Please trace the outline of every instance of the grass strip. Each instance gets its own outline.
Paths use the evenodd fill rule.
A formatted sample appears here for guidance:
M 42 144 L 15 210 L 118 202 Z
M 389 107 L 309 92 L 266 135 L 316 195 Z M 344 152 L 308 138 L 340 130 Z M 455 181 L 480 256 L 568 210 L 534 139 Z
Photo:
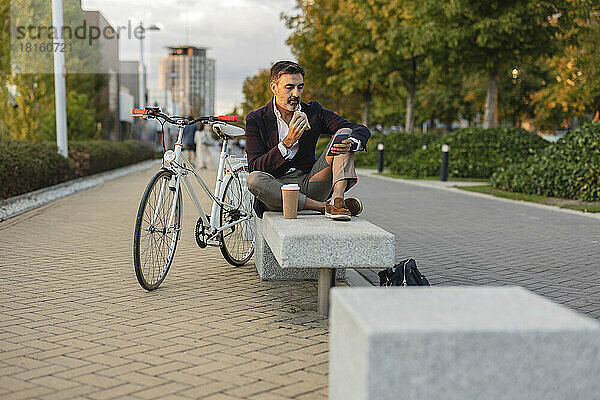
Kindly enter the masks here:
M 503 198 L 515 200 L 532 202 L 549 205 L 557 206 L 561 208 L 569 209 L 592 213 L 600 212 L 600 201 L 596 202 L 589 202 L 567 199 L 542 196 L 543 195 L 537 195 L 513 192 L 498 189 L 488 185 L 482 185 L 480 186 L 464 186 L 460 187 L 456 186 L 458 189 L 487 194 Z
M 389 172 L 383 172 L 377 174 L 388 177 L 405 179 L 410 180 L 429 180 L 433 181 L 436 180 L 440 180 L 439 176 L 422 177 L 416 178 L 411 176 L 399 175 Z M 461 182 L 477 182 L 488 181 L 484 178 L 457 178 L 453 177 L 448 179 L 451 183 L 452 181 Z

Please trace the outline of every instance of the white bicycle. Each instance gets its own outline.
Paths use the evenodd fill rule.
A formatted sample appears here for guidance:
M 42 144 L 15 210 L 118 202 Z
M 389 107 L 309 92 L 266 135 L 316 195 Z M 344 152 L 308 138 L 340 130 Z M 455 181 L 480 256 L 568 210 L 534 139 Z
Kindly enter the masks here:
M 252 207 L 253 197 L 247 189 L 246 178 L 248 174 L 247 159 L 228 154 L 228 140 L 245 135 L 244 129 L 225 123 L 237 121 L 237 117 L 231 116 L 189 118 L 177 116 L 168 116 L 162 113 L 159 108 L 149 107 L 143 109 L 132 109 L 133 116 L 158 120 L 163 128 L 163 162 L 162 167 L 149 182 L 143 195 L 138 210 L 134 234 L 133 251 L 135 272 L 140 285 L 147 290 L 154 290 L 164 281 L 173 260 L 177 244 L 181 234 L 183 205 L 181 191 L 182 186 L 191 198 L 199 216 L 195 230 L 195 237 L 198 247 L 219 246 L 226 261 L 235 266 L 240 266 L 249 261 L 254 252 L 255 237 Z M 223 142 L 220 155 L 214 194 L 202 179 L 191 163 L 182 155 L 183 126 L 194 124 L 198 122 L 208 123 Z M 199 184 L 212 200 L 211 216 L 206 215 L 188 179 L 190 173 L 194 176 Z M 170 123 L 178 126 L 178 135 L 173 150 L 166 150 L 164 144 L 164 123 Z

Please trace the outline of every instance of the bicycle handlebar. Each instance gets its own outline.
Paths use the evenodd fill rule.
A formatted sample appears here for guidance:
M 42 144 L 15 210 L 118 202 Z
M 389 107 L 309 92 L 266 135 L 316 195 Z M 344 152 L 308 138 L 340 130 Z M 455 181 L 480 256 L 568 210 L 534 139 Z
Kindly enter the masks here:
M 209 123 L 220 122 L 237 122 L 237 116 L 211 116 L 194 118 L 179 116 L 168 116 L 160 111 L 160 109 L 156 107 L 148 107 L 144 109 L 134 108 L 132 110 L 132 117 L 161 118 L 172 124 L 179 125 L 191 125 L 198 122 L 205 122 Z
M 237 122 L 237 116 L 218 116 L 218 121 L 229 122 Z

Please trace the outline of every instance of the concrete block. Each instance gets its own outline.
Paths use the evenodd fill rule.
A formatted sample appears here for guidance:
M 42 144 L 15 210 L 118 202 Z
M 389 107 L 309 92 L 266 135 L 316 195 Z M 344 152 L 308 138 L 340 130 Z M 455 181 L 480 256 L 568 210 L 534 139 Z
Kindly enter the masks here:
M 264 239 L 281 268 L 384 268 L 393 266 L 395 254 L 394 248 L 395 242 L 394 235 L 359 217 L 355 217 L 349 222 L 327 220 L 323 215 L 306 214 L 302 213 L 295 220 L 284 220 L 282 213 L 265 212 L 262 219 L 257 219 L 257 233 Z
M 508 399 L 548 400 L 553 399 L 600 399 L 600 323 L 519 287 L 337 288 L 331 289 L 329 376 L 329 398 L 333 400 L 370 399 L 417 399 L 421 400 Z
M 277 281 L 318 280 L 318 269 L 309 269 L 305 268 L 301 269 L 285 269 L 281 268 L 277 260 L 269 247 L 262 234 L 262 229 L 260 228 L 261 220 L 255 217 L 257 226 L 255 230 L 255 263 L 259 277 L 264 281 Z M 345 280 L 346 274 L 346 270 L 342 268 L 336 270 L 336 280 Z

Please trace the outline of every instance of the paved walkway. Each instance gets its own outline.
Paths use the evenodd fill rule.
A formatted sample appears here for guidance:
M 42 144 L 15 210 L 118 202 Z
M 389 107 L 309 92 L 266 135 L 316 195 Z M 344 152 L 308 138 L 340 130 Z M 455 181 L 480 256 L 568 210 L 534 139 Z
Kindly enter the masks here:
M 0 399 L 36 398 L 41 399 L 87 398 L 92 399 L 130 398 L 289 399 L 325 399 L 327 394 L 328 350 L 326 321 L 316 315 L 316 284 L 296 282 L 292 291 L 289 283 L 263 283 L 258 280 L 253 263 L 236 269 L 225 262 L 217 248 L 199 249 L 194 242 L 195 211 L 189 202 L 185 208 L 183 234 L 170 273 L 159 290 L 149 293 L 138 286 L 132 266 L 133 227 L 139 199 L 154 170 L 132 174 L 73 195 L 0 223 Z
M 134 218 L 142 191 L 154 170 L 132 174 L 73 195 L 0 223 L 0 399 L 34 398 L 38 399 L 65 398 L 109 399 L 113 398 L 320 399 L 327 397 L 328 346 L 326 321 L 316 315 L 316 284 L 307 283 L 273 283 L 259 282 L 253 263 L 237 269 L 226 264 L 217 248 L 198 249 L 194 240 L 195 210 L 186 202 L 183 234 L 171 271 L 159 290 L 149 293 L 138 286 L 132 267 L 131 252 Z M 600 318 L 599 220 L 433 188 L 363 176 L 354 192 L 367 204 L 363 217 L 396 234 L 397 244 L 396 259 L 415 257 L 433 285 L 520 285 L 595 318 Z
M 600 319 L 600 219 L 569 212 L 550 210 L 545 206 L 541 208 L 520 203 L 473 195 L 461 191 L 445 190 L 436 182 L 426 181 L 409 183 L 364 175 L 363 170 L 359 184 L 350 192 L 360 197 L 365 205 L 364 218 L 395 234 L 396 238 L 396 260 L 412 257 L 417 260 L 422 271 L 434 285 L 519 285 L 590 316 Z M 365 275 L 374 282 L 378 279 L 374 271 Z

